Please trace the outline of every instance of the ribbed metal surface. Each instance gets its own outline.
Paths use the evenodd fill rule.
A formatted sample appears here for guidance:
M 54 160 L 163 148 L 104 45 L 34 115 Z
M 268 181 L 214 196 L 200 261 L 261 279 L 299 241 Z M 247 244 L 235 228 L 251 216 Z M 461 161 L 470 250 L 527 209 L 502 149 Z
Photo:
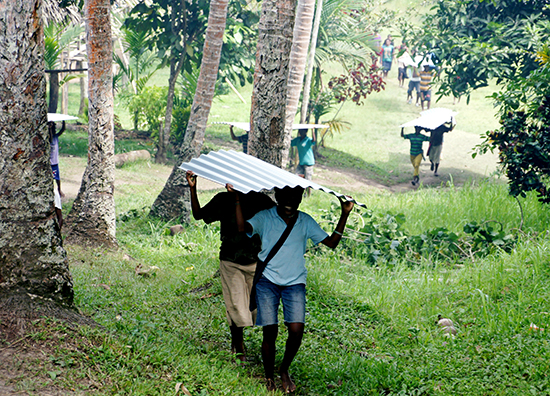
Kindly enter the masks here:
M 293 128 L 294 130 L 301 129 L 325 129 L 329 127 L 329 125 L 321 124 L 293 124 Z M 244 130 L 248 132 L 250 131 L 250 123 L 248 122 L 214 122 L 211 124 L 221 124 L 233 126 Z
M 420 112 L 420 117 L 416 119 L 401 125 L 402 128 L 407 127 L 411 127 L 418 126 L 423 128 L 432 129 L 432 130 L 437 128 L 443 124 L 449 122 L 453 124 L 455 123 L 455 118 L 458 113 L 450 109 L 442 108 L 433 108 L 428 110 Z
M 365 204 L 360 203 L 342 194 L 305 179 L 252 156 L 241 152 L 220 150 L 201 155 L 179 166 L 185 171 L 190 170 L 199 176 L 219 184 L 224 185 L 228 183 L 233 185 L 234 189 L 243 193 L 254 191 L 270 190 L 276 187 L 281 188 L 288 186 L 293 187 L 300 186 L 304 188 L 310 187 L 353 202 L 358 205 L 366 208 Z

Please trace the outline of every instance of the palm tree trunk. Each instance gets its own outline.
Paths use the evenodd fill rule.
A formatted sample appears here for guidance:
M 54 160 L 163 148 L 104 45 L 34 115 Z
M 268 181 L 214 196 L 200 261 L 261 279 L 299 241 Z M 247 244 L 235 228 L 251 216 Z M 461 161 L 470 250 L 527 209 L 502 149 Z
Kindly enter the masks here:
M 50 72 L 49 97 L 48 113 L 57 113 L 58 104 L 59 98 L 59 72 Z
M 16 296 L 27 297 L 33 295 L 52 300 L 71 305 L 73 298 L 73 287 L 65 251 L 62 246 L 61 234 L 55 216 L 52 172 L 49 157 L 50 149 L 47 126 L 46 83 L 44 65 L 44 38 L 42 24 L 41 0 L 0 0 L 0 90 L 1 105 L 0 120 L 0 300 L 12 299 Z M 0 302 L 0 313 L 14 315 L 14 311 L 2 311 L 6 307 Z
M 307 59 L 307 53 L 310 41 L 313 18 L 315 7 L 315 0 L 298 0 L 293 37 L 292 47 L 290 55 L 289 68 L 289 72 L 287 88 L 286 118 L 285 127 L 285 148 L 290 147 L 291 134 L 298 105 L 300 94 L 302 89 L 305 70 Z M 284 154 L 282 167 L 285 168 L 288 156 Z
M 168 148 L 172 117 L 175 87 L 177 80 L 183 66 L 186 56 L 186 52 L 183 50 L 178 62 L 173 56 L 170 63 L 170 73 L 166 108 L 165 115 L 165 121 L 162 129 L 159 133 L 159 142 L 157 152 L 155 156 L 155 162 L 164 164 L 167 160 L 167 152 Z M 171 18 L 172 31 L 176 31 L 176 23 L 177 15 L 175 9 L 172 13 Z M 181 1 L 179 13 L 182 15 L 186 15 L 186 10 L 185 1 Z M 183 32 L 187 30 L 186 18 L 183 25 Z
M 110 16 L 110 0 L 85 0 L 85 10 L 88 62 L 89 90 L 89 118 L 88 163 L 84 173 L 79 192 L 67 220 L 70 229 L 66 239 L 68 243 L 97 246 L 102 245 L 109 247 L 116 246 L 116 232 L 114 190 L 115 168 L 113 159 L 114 153 L 112 63 L 112 46 Z
M 300 122 L 305 123 L 307 117 L 312 78 L 313 74 L 314 63 L 316 46 L 318 37 L 318 33 L 321 19 L 322 8 L 323 4 L 323 0 L 317 0 L 317 4 L 313 29 L 311 37 L 311 43 L 309 52 L 308 63 L 308 69 L 304 86 L 302 104 Z
M 206 125 L 215 91 L 215 85 L 217 78 L 227 14 L 228 0 L 211 0 L 208 22 L 203 50 L 203 56 L 196 90 L 189 120 L 182 145 L 178 151 L 178 160 L 172 171 L 170 176 L 161 193 L 155 201 L 151 209 L 151 215 L 167 220 L 181 217 L 184 221 L 189 222 L 190 207 L 189 188 L 183 171 L 179 169 L 179 165 L 199 155 L 203 144 Z
M 265 161 L 280 167 L 282 166 L 288 154 L 288 146 L 285 137 L 286 108 L 287 96 L 287 84 L 289 73 L 289 56 L 291 52 L 296 0 L 263 0 L 260 18 L 253 91 L 252 96 L 249 144 L 249 153 Z

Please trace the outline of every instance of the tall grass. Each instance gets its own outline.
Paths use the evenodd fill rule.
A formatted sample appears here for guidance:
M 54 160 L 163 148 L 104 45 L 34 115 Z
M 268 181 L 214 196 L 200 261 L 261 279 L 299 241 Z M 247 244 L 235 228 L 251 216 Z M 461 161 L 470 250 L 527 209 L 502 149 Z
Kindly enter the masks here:
M 546 393 L 550 391 L 548 376 L 550 352 L 545 333 L 532 328 L 531 324 L 545 328 L 549 325 L 548 314 L 550 245 L 547 238 L 547 209 L 531 197 L 523 202 L 525 211 L 533 214 L 524 222 L 531 235 L 522 238 L 512 253 L 500 253 L 460 264 L 439 262 L 422 265 L 370 265 L 345 255 L 342 250 L 310 249 L 306 256 L 308 263 L 308 312 L 304 342 L 291 370 L 298 387 L 297 395 L 420 394 L 463 395 L 505 394 Z M 100 394 L 164 395 L 172 392 L 177 383 L 183 383 L 193 395 L 264 394 L 260 354 L 261 332 L 257 327 L 245 332 L 250 360 L 244 367 L 233 365 L 217 267 L 219 225 L 192 221 L 181 234 L 170 236 L 166 230 L 171 224 L 149 218 L 142 204 L 155 198 L 143 196 L 143 201 L 120 198 L 126 210 L 118 212 L 117 225 L 120 250 L 116 253 L 70 247 L 69 253 L 78 307 L 109 330 L 114 337 L 101 332 L 82 333 L 95 342 L 96 348 L 82 347 L 83 356 L 73 351 L 59 351 L 79 362 L 79 367 L 101 367 L 91 374 L 95 381 L 104 382 Z M 429 226 L 453 227 L 465 215 L 479 220 L 492 216 L 510 227 L 518 219 L 509 213 L 510 200 L 504 186 L 487 183 L 443 190 L 418 190 L 412 200 L 410 194 L 363 196 L 373 210 L 382 212 L 407 209 L 407 228 L 413 230 Z M 326 194 L 315 193 L 303 202 L 302 209 L 318 218 L 335 198 Z M 439 315 L 453 319 L 458 330 L 456 338 L 445 337 L 436 324 Z M 280 363 L 287 332 L 282 324 L 278 345 Z M 155 266 L 147 278 L 134 273 L 138 264 L 145 270 Z M 452 201 L 452 214 L 434 210 Z M 206 202 L 214 192 L 200 192 L 200 200 Z M 483 209 L 480 202 L 493 202 L 492 207 Z

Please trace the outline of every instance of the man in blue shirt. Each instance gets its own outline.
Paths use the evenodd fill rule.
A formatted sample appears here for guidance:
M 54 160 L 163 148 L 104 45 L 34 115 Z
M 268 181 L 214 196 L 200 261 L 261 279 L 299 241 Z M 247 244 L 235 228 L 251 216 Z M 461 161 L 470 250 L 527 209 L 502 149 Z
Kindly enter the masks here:
M 279 370 L 284 391 L 290 393 L 295 391 L 296 387 L 289 374 L 289 368 L 301 344 L 305 323 L 305 286 L 307 273 L 304 256 L 308 238 L 315 244 L 321 243 L 333 249 L 339 244 L 350 212 L 354 206 L 353 202 L 341 200 L 341 216 L 334 232 L 329 236 L 311 216 L 298 210 L 304 191 L 302 187 L 286 187 L 282 189 L 275 188 L 276 207 L 259 212 L 249 220 L 245 222 L 239 200 L 241 194 L 237 193 L 236 204 L 236 215 L 239 232 L 246 231 L 248 236 L 259 235 L 263 245 L 257 258 L 264 261 L 277 242 L 291 220 L 297 219 L 288 237 L 273 258 L 268 262 L 260 279 L 256 286 L 256 294 L 257 312 L 256 325 L 263 327 L 262 355 L 268 390 L 275 390 L 274 371 L 276 352 L 276 340 L 278 333 L 278 308 L 281 300 L 283 304 L 284 319 L 288 330 L 288 335 L 284 357 Z
M 315 163 L 315 159 L 312 147 L 316 144 L 315 135 L 314 132 L 311 139 L 307 135 L 307 129 L 299 129 L 299 136 L 291 140 L 291 147 L 296 147 L 298 152 L 299 158 L 299 163 L 296 169 L 296 174 L 301 176 L 308 180 L 312 180 L 313 171 L 313 167 Z

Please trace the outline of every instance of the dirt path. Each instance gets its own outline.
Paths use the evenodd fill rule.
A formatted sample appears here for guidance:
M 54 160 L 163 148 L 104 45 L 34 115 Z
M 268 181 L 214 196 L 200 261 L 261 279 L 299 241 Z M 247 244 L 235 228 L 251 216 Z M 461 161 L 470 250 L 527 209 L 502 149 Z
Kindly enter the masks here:
M 452 133 L 446 134 L 443 149 L 442 159 L 439 171 L 440 177 L 435 177 L 429 168 L 430 164 L 428 160 L 423 161 L 420 170 L 421 183 L 425 186 L 433 187 L 446 186 L 450 183 L 460 185 L 471 179 L 476 180 L 489 176 L 496 170 L 498 159 L 497 154 L 488 154 L 474 158 L 471 157 L 472 148 L 481 142 L 478 136 L 455 129 Z M 380 191 L 389 191 L 397 193 L 409 191 L 416 189 L 409 181 L 389 186 L 384 185 L 363 176 L 360 170 L 338 169 L 320 165 L 316 165 L 315 170 L 314 181 L 320 184 L 337 191 L 366 193 Z M 62 157 L 60 163 L 60 170 L 62 178 L 62 189 L 65 194 L 64 202 L 76 198 L 87 162 L 84 158 L 68 157 Z M 161 187 L 169 177 L 172 167 L 150 164 L 148 173 L 154 184 L 158 183 Z M 115 186 L 149 183 L 149 180 L 145 181 L 128 171 L 117 169 L 115 175 Z M 201 190 L 221 189 L 220 185 L 201 178 L 198 185 Z M 407 157 L 408 153 L 404 149 L 393 154 Z M 412 165 L 410 171 L 412 177 Z

